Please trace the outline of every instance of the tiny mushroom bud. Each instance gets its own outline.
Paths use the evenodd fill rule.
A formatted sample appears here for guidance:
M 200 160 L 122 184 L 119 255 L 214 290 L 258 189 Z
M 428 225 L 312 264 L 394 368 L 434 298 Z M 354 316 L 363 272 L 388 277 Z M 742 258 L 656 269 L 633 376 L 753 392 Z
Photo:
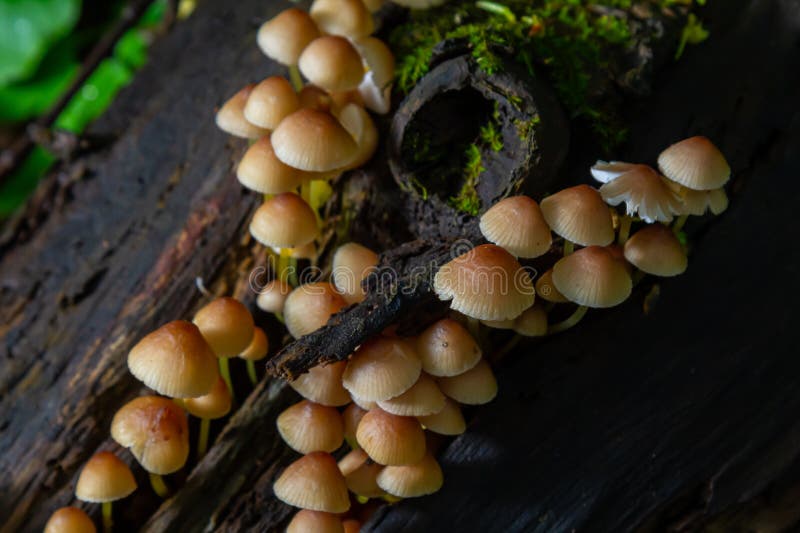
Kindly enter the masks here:
M 364 401 L 377 401 L 389 399 L 399 395 L 411 388 L 419 378 L 422 369 L 420 360 L 411 344 L 402 339 L 379 336 L 364 342 L 355 352 L 351 359 L 347 362 L 347 366 L 342 376 L 343 385 L 353 395 Z
M 297 286 L 287 298 L 284 305 L 284 318 L 287 329 L 294 338 L 298 338 L 317 330 L 327 323 L 330 317 L 346 306 L 346 302 L 329 282 L 315 282 Z
M 344 513 L 350 508 L 350 501 L 344 477 L 338 468 L 336 461 L 330 454 L 323 452 L 313 452 L 300 458 L 288 466 L 274 484 L 273 489 L 276 497 L 285 503 L 299 508 L 334 513 Z
M 369 411 L 360 421 L 357 431 L 357 439 L 360 446 L 369 456 L 373 461 L 385 465 L 399 465 L 416 463 L 424 456 L 426 447 L 424 432 L 418 420 L 414 418 L 393 415 L 377 408 Z
M 482 233 L 487 240 L 503 248 L 516 257 L 533 258 L 543 255 L 550 249 L 552 242 L 550 229 L 542 214 L 540 207 L 534 200 L 526 196 L 512 196 L 499 201 L 483 214 L 480 219 L 480 228 Z
M 347 364 L 346 360 L 334 363 L 314 366 L 306 373 L 301 375 L 289 382 L 290 386 L 303 397 L 316 403 L 329 406 L 340 406 L 348 404 L 351 400 L 350 395 L 342 384 L 342 376 Z
M 170 399 L 152 396 L 137 397 L 125 405 L 114 415 L 111 426 L 111 436 L 118 444 L 129 449 L 142 466 L 149 472 L 160 475 L 170 474 L 182 468 L 186 462 L 189 451 L 187 414 Z
M 211 389 L 218 376 L 217 362 L 212 349 L 194 324 L 184 321 L 173 321 L 159 328 L 142 339 L 132 348 L 128 355 L 127 361 L 129 369 L 134 376 L 156 392 L 173 397 L 181 398 L 202 396 Z
M 298 97 L 288 80 L 281 76 L 272 76 L 262 81 L 253 88 L 248 97 L 244 110 L 244 115 L 248 122 L 265 129 L 274 130 L 283 119 L 300 108 L 300 102 Z
M 246 349 L 252 339 L 254 331 L 254 321 L 248 309 L 240 302 L 234 298 L 228 297 L 219 297 L 201 308 L 194 316 L 193 321 L 214 352 L 219 357 L 234 357 Z
M 366 293 L 361 284 L 362 280 L 375 270 L 378 263 L 378 254 L 357 243 L 352 242 L 343 245 L 338 248 L 333 256 L 331 280 L 336 288 L 349 305 L 363 301 Z
M 90 517 L 86 513 L 80 509 L 75 507 L 62 507 L 54 512 L 50 517 L 44 527 L 44 533 L 96 533 L 96 528 Z
M 481 359 L 482 352 L 478 344 L 466 329 L 456 321 L 447 318 L 438 321 L 430 326 L 419 335 L 416 341 L 417 351 L 420 357 L 423 370 L 427 373 L 434 376 L 451 376 L 460 374 L 474 367 Z
M 622 262 L 616 259 L 607 248 L 596 246 L 589 246 L 559 260 L 553 268 L 553 282 L 558 291 L 572 301 L 582 306 L 596 308 L 612 307 L 621 303 L 630 295 L 632 288 L 631 278 Z
M 341 520 L 338 515 L 331 513 L 303 509 L 297 512 L 287 527 L 286 533 L 344 533 L 345 531 Z
M 540 205 L 544 218 L 552 230 L 565 239 L 583 246 L 595 245 L 604 246 L 614 241 L 614 232 L 612 218 L 610 210 L 597 190 L 587 185 L 579 185 L 565 189 L 543 199 Z
M 227 101 L 223 105 L 217 112 L 215 120 L 217 125 L 221 130 L 234 136 L 252 139 L 256 139 L 269 134 L 269 130 L 257 126 L 249 122 L 244 115 L 244 109 L 248 98 L 255 85 L 251 84 L 243 88 Z
M 458 403 L 447 397 L 444 408 L 439 412 L 431 415 L 418 417 L 417 418 L 424 428 L 434 433 L 451 436 L 462 434 L 466 429 L 466 423 Z
M 276 194 L 294 191 L 302 184 L 306 177 L 303 171 L 289 166 L 280 161 L 276 156 L 269 136 L 264 136 L 250 146 L 237 166 L 237 178 L 244 187 L 263 194 Z
M 731 170 L 724 156 L 719 150 L 708 138 L 701 136 L 695 136 L 676 143 L 664 150 L 658 157 L 658 165 L 663 174 L 669 179 L 693 190 L 705 190 L 718 189 L 725 185 L 730 177 Z
M 303 75 L 313 84 L 332 92 L 341 92 L 358 88 L 364 74 L 361 58 L 356 50 L 348 40 L 339 36 L 323 36 L 312 41 L 303 51 L 299 59 L 298 66 Z
M 513 326 L 514 331 L 519 334 L 524 336 L 531 337 L 542 336 L 546 335 L 548 326 L 547 315 L 543 307 L 537 304 L 522 313 L 520 316 L 515 319 Z
M 371 14 L 361 0 L 314 0 L 309 11 L 310 15 L 320 30 L 327 34 L 341 36 L 349 38 L 357 38 L 370 35 L 374 30 L 374 23 Z
M 488 403 L 496 396 L 498 387 L 495 377 L 489 365 L 485 360 L 481 360 L 475 367 L 464 373 L 457 376 L 439 378 L 438 382 L 440 389 L 444 394 L 460 403 L 468 405 L 478 405 Z
M 471 317 L 481 320 L 502 320 L 514 318 L 534 303 L 535 295 L 533 284 L 528 274 L 514 257 L 502 248 L 492 244 L 485 244 L 476 247 L 442 266 L 435 275 L 433 284 L 435 292 L 441 300 L 452 300 L 451 308 Z
M 255 326 L 253 336 L 249 345 L 237 357 L 250 361 L 259 361 L 265 358 L 267 355 L 269 347 L 269 341 L 263 329 Z
M 343 418 L 337 409 L 308 401 L 303 399 L 302 401 L 289 407 L 279 415 L 276 422 L 279 433 L 288 446 L 300 453 L 304 454 L 316 451 L 332 452 L 338 449 L 343 441 Z
M 443 473 L 437 461 L 428 452 L 420 462 L 411 465 L 395 466 L 388 466 L 383 469 L 378 476 L 377 481 L 378 486 L 388 493 L 402 498 L 419 497 L 437 492 L 443 486 Z
M 282 313 L 285 301 L 292 290 L 291 286 L 283 280 L 276 279 L 271 281 L 260 290 L 256 302 L 258 307 L 262 310 L 271 313 Z
M 395 415 L 406 416 L 424 416 L 434 414 L 444 409 L 446 397 L 440 390 L 435 381 L 429 376 L 423 373 L 412 387 L 400 395 L 390 399 L 378 401 L 378 406 L 385 411 Z
M 358 153 L 357 143 L 337 119 L 327 112 L 304 108 L 290 115 L 282 121 L 272 134 L 271 140 L 276 156 L 287 165 L 306 171 L 317 172 L 326 172 L 341 168 L 349 164 Z
M 626 171 L 602 185 L 599 191 L 602 197 L 609 205 L 616 206 L 624 202 L 626 206 L 626 212 L 628 216 L 638 216 L 643 220 L 649 223 L 658 221 L 667 223 L 672 221 L 673 215 L 679 212 L 680 206 L 680 200 L 655 170 L 646 165 L 635 164 L 630 166 Z
M 688 260 L 683 247 L 670 229 L 660 224 L 654 224 L 637 231 L 626 243 L 624 249 L 625 258 L 638 269 L 646 273 L 663 277 L 669 277 L 681 274 L 686 271 Z
M 314 240 L 318 233 L 318 229 L 316 216 L 311 208 L 301 197 L 294 193 L 287 192 L 274 196 L 262 204 L 256 211 L 250 224 L 250 231 L 254 238 L 265 245 L 280 248 L 294 248 L 308 243 Z
M 258 45 L 265 55 L 284 65 L 296 65 L 303 50 L 315 39 L 319 36 L 319 30 L 309 14 L 300 9 L 292 8 L 285 10 L 272 19 L 264 23 L 260 28 L 257 35 L 257 41 Z

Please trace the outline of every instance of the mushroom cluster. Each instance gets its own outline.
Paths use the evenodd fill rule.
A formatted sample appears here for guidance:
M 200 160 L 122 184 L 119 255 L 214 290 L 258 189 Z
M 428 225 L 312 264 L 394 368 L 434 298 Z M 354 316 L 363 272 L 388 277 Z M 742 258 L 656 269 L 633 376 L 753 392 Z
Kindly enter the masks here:
M 385 43 L 371 35 L 375 28 L 371 10 L 380 6 L 358 0 L 315 0 L 308 12 L 295 8 L 285 10 L 261 26 L 256 40 L 264 55 L 289 68 L 291 83 L 281 76 L 273 76 L 241 89 L 218 110 L 216 124 L 227 133 L 254 141 L 238 164 L 236 175 L 244 187 L 265 195 L 265 200 L 255 213 L 250 225 L 251 236 L 277 253 L 279 278 L 284 281 L 295 280 L 292 275 L 297 258 L 315 259 L 319 232 L 317 211 L 329 191 L 328 183 L 345 171 L 362 165 L 372 157 L 378 145 L 378 131 L 367 109 L 380 114 L 389 113 L 395 59 Z

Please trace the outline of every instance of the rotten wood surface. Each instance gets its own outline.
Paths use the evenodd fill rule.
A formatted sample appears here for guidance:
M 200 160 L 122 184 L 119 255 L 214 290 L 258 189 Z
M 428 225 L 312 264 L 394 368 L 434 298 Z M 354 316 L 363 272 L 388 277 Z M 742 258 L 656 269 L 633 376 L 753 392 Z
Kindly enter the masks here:
M 800 22 L 796 1 L 738 0 L 712 3 L 707 13 L 713 38 L 661 73 L 653 96 L 630 103 L 631 145 L 616 157 L 652 162 L 661 147 L 694 132 L 709 135 L 728 155 L 735 173 L 730 210 L 715 221 L 696 221 L 689 272 L 659 284 L 661 297 L 649 315 L 642 314 L 642 298 L 653 283 L 650 279 L 630 302 L 614 310 L 592 313 L 575 331 L 517 348 L 498 368 L 501 395 L 492 404 L 473 410 L 469 431 L 448 445 L 441 456 L 446 482 L 440 494 L 381 509 L 366 529 L 378 531 L 619 531 L 637 528 L 696 530 L 722 511 L 729 514 L 785 475 L 797 476 L 800 447 L 800 367 L 791 335 L 799 259 L 792 216 L 798 199 L 800 122 L 792 89 L 800 86 Z M 79 467 L 96 449 L 110 447 L 107 434 L 112 412 L 142 390 L 125 369 L 126 351 L 143 333 L 170 319 L 189 316 L 201 296 L 194 290 L 194 277 L 231 279 L 247 249 L 238 246 L 256 197 L 242 191 L 231 175 L 232 161 L 244 147 L 214 130 L 210 109 L 242 84 L 273 72 L 253 43 L 256 24 L 284 6 L 248 0 L 231 5 L 204 1 L 194 16 L 156 46 L 152 61 L 93 130 L 118 137 L 108 150 L 83 160 L 86 170 L 63 201 L 21 239 L 4 240 L 0 270 L 0 358 L 0 445 L 5 452 L 0 460 L 0 513 L 4 531 L 38 531 L 52 510 L 69 503 Z M 270 531 L 284 527 L 291 510 L 273 499 L 270 484 L 293 455 L 280 444 L 274 429 L 274 416 L 296 396 L 276 383 L 263 383 L 253 391 L 176 495 L 162 504 L 144 528 L 151 531 L 243 530 Z M 156 504 L 144 489 L 118 507 L 121 524 L 144 521 Z M 567 183 L 583 180 L 591 157 L 572 144 Z M 212 56 L 218 71 L 207 68 Z

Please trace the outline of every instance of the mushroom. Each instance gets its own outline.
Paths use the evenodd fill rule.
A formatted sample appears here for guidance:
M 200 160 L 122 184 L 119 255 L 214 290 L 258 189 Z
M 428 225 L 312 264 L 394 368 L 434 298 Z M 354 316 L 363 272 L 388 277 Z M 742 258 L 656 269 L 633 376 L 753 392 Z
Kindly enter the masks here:
M 350 508 L 350 501 L 344 477 L 338 468 L 336 461 L 330 454 L 323 452 L 313 452 L 300 458 L 288 466 L 272 486 L 276 497 L 285 503 L 299 508 L 332 513 L 344 513 Z
M 603 246 L 610 244 L 614 239 L 613 223 L 610 209 L 604 202 L 599 192 L 595 189 L 587 185 L 578 185 L 558 192 L 543 199 L 540 204 L 544 218 L 553 231 L 565 239 L 564 250 L 565 255 L 571 253 L 574 243 L 584 246 L 596 245 Z
M 538 257 L 548 252 L 552 243 L 552 239 L 550 229 L 542 214 L 540 207 L 534 200 L 526 196 L 512 196 L 499 201 L 483 214 L 480 219 L 480 229 L 484 237 L 489 241 L 503 248 L 516 257 L 529 258 Z
M 272 134 L 271 141 L 277 157 L 287 165 L 306 171 L 317 172 L 327 172 L 342 168 L 350 163 L 356 155 L 358 150 L 356 142 L 344 127 L 329 113 L 312 109 L 304 108 L 290 115 L 282 121 Z
M 350 393 L 342 386 L 342 376 L 347 364 L 346 360 L 326 365 L 321 364 L 310 368 L 308 372 L 301 375 L 289 382 L 290 386 L 303 397 L 313 402 L 328 406 L 340 406 L 348 404 L 351 400 Z
M 299 68 L 304 77 L 317 86 L 331 92 L 342 92 L 358 88 L 364 75 L 364 70 L 360 55 L 350 42 L 344 37 L 329 35 L 320 37 L 311 42 L 303 51 L 299 59 Z
M 395 58 L 388 46 L 378 38 L 370 36 L 360 39 L 354 40 L 353 44 L 361 56 L 366 71 L 358 89 L 366 107 L 375 112 L 381 114 L 387 114 L 391 107 L 391 91 L 395 70 Z
M 90 517 L 82 510 L 76 507 L 68 506 L 56 510 L 50 517 L 44 527 L 44 533 L 96 533 L 96 528 Z
M 113 501 L 125 498 L 135 491 L 137 487 L 133 474 L 127 464 L 112 453 L 107 451 L 101 451 L 92 456 L 84 466 L 79 476 L 75 491 L 76 496 L 79 500 L 92 503 L 101 503 L 104 531 L 111 531 L 113 525 L 112 508 Z
M 417 417 L 418 421 L 429 431 L 442 435 L 453 436 L 462 434 L 466 429 L 466 423 L 458 403 L 447 397 L 443 410 L 431 415 Z
M 244 359 L 246 363 L 247 370 L 251 383 L 255 386 L 258 381 L 255 365 L 255 361 L 263 360 L 267 355 L 269 347 L 268 338 L 263 330 L 259 327 L 255 327 L 252 339 L 248 347 L 239 354 L 239 358 Z
M 149 472 L 152 486 L 159 496 L 166 497 L 169 492 L 161 476 L 175 472 L 185 466 L 189 452 L 187 414 L 171 400 L 167 398 L 152 396 L 142 396 L 130 401 L 117 411 L 113 418 L 111 426 L 111 436 L 121 446 L 128 448 L 144 469 Z
M 421 372 L 421 362 L 416 352 L 410 343 L 402 339 L 379 336 L 366 341 L 356 350 L 348 362 L 342 377 L 343 385 L 353 396 L 366 401 L 380 401 L 395 397 L 410 389 L 417 381 Z
M 289 332 L 294 338 L 298 338 L 317 330 L 327 323 L 330 317 L 346 306 L 346 302 L 329 282 L 315 282 L 302 285 L 293 290 L 286 299 L 284 306 L 284 317 L 286 326 Z
M 440 466 L 430 453 L 426 453 L 422 460 L 414 464 L 398 466 L 387 466 L 378 474 L 377 483 L 379 487 L 388 493 L 398 497 L 407 498 L 425 496 L 436 492 L 443 486 L 443 474 Z
M 361 283 L 370 273 L 374 272 L 378 263 L 378 255 L 369 249 L 355 242 L 351 242 L 340 246 L 334 254 L 332 261 L 332 268 L 331 279 L 333 284 L 348 304 L 361 303 L 367 294 Z
M 342 125 L 354 139 L 357 145 L 357 149 L 351 162 L 344 167 L 345 170 L 353 169 L 361 166 L 371 159 L 377 149 L 379 138 L 378 130 L 369 115 L 362 106 L 354 103 L 348 103 L 337 114 L 339 120 Z
M 288 166 L 278 159 L 275 153 L 269 136 L 263 136 L 248 148 L 237 167 L 236 174 L 238 179 L 243 186 L 251 190 L 265 194 L 277 194 L 294 191 L 301 186 L 306 177 L 306 173 L 298 169 Z
M 652 224 L 636 232 L 624 246 L 624 258 L 641 271 L 650 274 L 663 277 L 669 277 L 681 274 L 686 270 L 688 261 L 684 248 L 671 230 L 660 224 Z
M 314 0 L 310 8 L 309 13 L 319 29 L 326 34 L 335 35 L 355 39 L 370 35 L 374 30 L 374 22 L 370 12 L 361 0 Z
M 132 374 L 150 388 L 161 394 L 177 398 L 197 397 L 208 393 L 219 375 L 214 353 L 195 324 L 184 321 L 173 321 L 148 334 L 135 345 L 128 354 L 127 361 L 128 367 Z
M 378 474 L 383 468 L 383 466 L 370 460 L 367 454 L 363 450 L 359 449 L 350 452 L 339 461 L 339 467 L 345 478 L 346 483 L 349 490 L 356 495 L 359 502 L 364 504 L 370 498 L 375 498 L 382 497 L 385 493 L 377 484 L 376 479 Z
M 289 67 L 290 77 L 296 90 L 300 90 L 302 83 L 297 66 L 301 54 L 306 47 L 320 35 L 318 28 L 309 14 L 302 10 L 295 8 L 289 8 L 263 24 L 259 29 L 257 36 L 258 45 L 265 55 L 280 63 Z
M 552 278 L 555 288 L 569 300 L 578 304 L 576 311 L 564 321 L 549 328 L 548 333 L 554 333 L 566 330 L 579 322 L 589 308 L 606 308 L 620 304 L 630 295 L 632 288 L 632 280 L 623 262 L 619 261 L 608 248 L 597 246 L 589 246 L 561 259 L 554 265 Z
M 539 276 L 535 284 L 536 295 L 551 303 L 567 303 L 571 301 L 567 298 L 556 289 L 552 281 L 552 276 L 553 270 L 551 268 Z
M 424 457 L 426 447 L 424 432 L 418 420 L 414 418 L 394 415 L 383 411 L 380 407 L 369 411 L 361 420 L 358 426 L 356 435 L 359 445 L 369 456 L 372 460 L 383 465 L 400 465 L 416 463 Z
M 283 411 L 277 418 L 276 422 L 279 434 L 290 448 L 302 454 L 318 451 L 333 452 L 343 445 L 344 427 L 342 416 L 336 408 L 325 406 L 306 400 L 302 400 Z
M 278 315 L 282 315 L 284 305 L 286 299 L 292 290 L 291 286 L 287 283 L 279 279 L 276 279 L 271 281 L 260 290 L 256 302 L 257 306 L 264 311 Z
M 362 466 L 369 458 L 365 451 L 358 449 L 353 449 L 342 457 L 338 462 L 337 466 L 346 479 L 347 476 Z
M 342 414 L 344 425 L 344 438 L 350 447 L 355 450 L 359 448 L 356 437 L 356 432 L 359 422 L 368 411 L 360 407 L 355 403 L 349 404 Z
M 338 515 L 330 513 L 305 509 L 300 509 L 294 516 L 287 527 L 286 533 L 345 533 L 344 525 Z
M 440 389 L 445 395 L 462 404 L 471 405 L 480 405 L 490 402 L 496 396 L 498 387 L 495 377 L 489 365 L 485 360 L 481 360 L 477 365 L 468 371 L 456 376 L 439 378 L 438 383 Z
M 514 320 L 513 328 L 516 333 L 523 336 L 530 337 L 542 336 L 546 335 L 548 326 L 547 318 L 547 314 L 543 307 L 537 304 L 536 304 L 525 311 L 518 317 Z
M 197 311 L 192 322 L 198 327 L 202 335 L 211 347 L 218 359 L 220 373 L 228 388 L 230 395 L 234 398 L 234 391 L 230 376 L 229 363 L 228 359 L 237 356 L 248 347 L 253 337 L 255 325 L 252 316 L 247 308 L 240 302 L 234 298 L 228 297 L 222 297 L 214 300 Z
M 627 165 L 627 169 L 601 186 L 599 191 L 602 197 L 609 205 L 616 206 L 624 202 L 626 206 L 626 213 L 621 219 L 618 240 L 619 244 L 624 244 L 628 237 L 632 220 L 636 216 L 648 223 L 659 222 L 670 223 L 681 207 L 679 198 L 666 183 L 664 178 L 653 169 L 646 165 L 621 163 L 615 163 L 616 166 Z M 606 163 L 599 161 L 594 167 L 603 167 Z
M 403 393 L 395 397 L 377 402 L 380 408 L 389 413 L 401 416 L 425 416 L 437 413 L 444 408 L 446 399 L 434 380 L 423 372 L 414 385 Z
M 197 456 L 198 460 L 202 458 L 206 452 L 208 444 L 210 429 L 210 421 L 224 417 L 230 412 L 232 405 L 232 397 L 229 389 L 224 379 L 219 378 L 214 386 L 208 394 L 197 398 L 188 398 L 183 401 L 183 405 L 188 412 L 201 420 L 198 438 Z
M 215 119 L 217 125 L 221 130 L 234 136 L 251 139 L 256 139 L 269 134 L 268 130 L 250 123 L 244 116 L 244 109 L 248 98 L 255 85 L 250 83 L 244 87 L 228 100 L 223 105 L 217 112 Z
M 466 329 L 459 322 L 446 318 L 436 322 L 424 330 L 416 339 L 417 352 L 420 358 L 423 370 L 427 373 L 434 376 L 453 376 L 463 373 L 472 368 L 480 361 L 482 352 L 478 344 Z
M 528 274 L 514 257 L 502 248 L 492 244 L 485 244 L 476 247 L 445 264 L 435 274 L 433 284 L 434 291 L 441 300 L 452 300 L 450 307 L 472 318 L 482 320 L 503 320 L 515 318 L 534 303 L 535 295 L 533 284 Z
M 243 112 L 247 121 L 259 127 L 270 130 L 274 130 L 284 118 L 300 108 L 300 102 L 296 92 L 288 81 L 281 76 L 271 76 L 258 83 L 249 94 Z

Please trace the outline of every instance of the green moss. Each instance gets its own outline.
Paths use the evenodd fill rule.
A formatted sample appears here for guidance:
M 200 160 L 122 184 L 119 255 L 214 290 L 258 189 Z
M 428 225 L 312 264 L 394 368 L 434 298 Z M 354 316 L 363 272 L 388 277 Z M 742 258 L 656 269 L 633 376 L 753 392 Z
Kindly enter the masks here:
M 613 109 L 592 101 L 590 94 L 591 73 L 607 70 L 612 53 L 630 45 L 632 37 L 627 18 L 590 9 L 598 3 L 591 0 L 517 0 L 489 1 L 482 0 L 475 2 L 450 2 L 438 8 L 412 11 L 409 22 L 394 29 L 390 37 L 391 46 L 399 59 L 397 77 L 400 90 L 407 93 L 427 71 L 433 47 L 444 38 L 467 39 L 476 64 L 487 73 L 495 73 L 500 66 L 500 59 L 493 50 L 510 48 L 516 51 L 516 59 L 534 75 L 544 74 L 549 78 L 566 110 L 574 118 L 588 119 L 603 145 L 611 147 L 624 138 L 624 129 L 617 128 L 619 122 Z M 601 4 L 607 7 L 625 10 L 631 7 L 631 0 L 602 0 Z M 659 0 L 662 7 L 677 4 L 691 5 L 705 0 Z M 699 34 L 694 27 L 691 37 Z
M 467 149 L 465 153 L 466 160 L 464 171 L 463 183 L 461 188 L 456 196 L 450 198 L 448 203 L 457 210 L 473 215 L 477 215 L 480 210 L 480 200 L 475 187 L 476 187 L 480 175 L 485 169 L 482 163 L 481 149 L 476 144 L 472 144 Z
M 503 143 L 501 131 L 498 128 L 498 124 L 493 120 L 481 127 L 480 132 L 481 142 L 494 152 L 499 152 L 503 147 Z
M 534 117 L 529 120 L 525 121 L 520 119 L 514 119 L 513 123 L 514 123 L 517 133 L 520 139 L 524 141 L 533 134 L 534 130 L 541 122 L 541 118 L 539 115 L 535 115 Z

